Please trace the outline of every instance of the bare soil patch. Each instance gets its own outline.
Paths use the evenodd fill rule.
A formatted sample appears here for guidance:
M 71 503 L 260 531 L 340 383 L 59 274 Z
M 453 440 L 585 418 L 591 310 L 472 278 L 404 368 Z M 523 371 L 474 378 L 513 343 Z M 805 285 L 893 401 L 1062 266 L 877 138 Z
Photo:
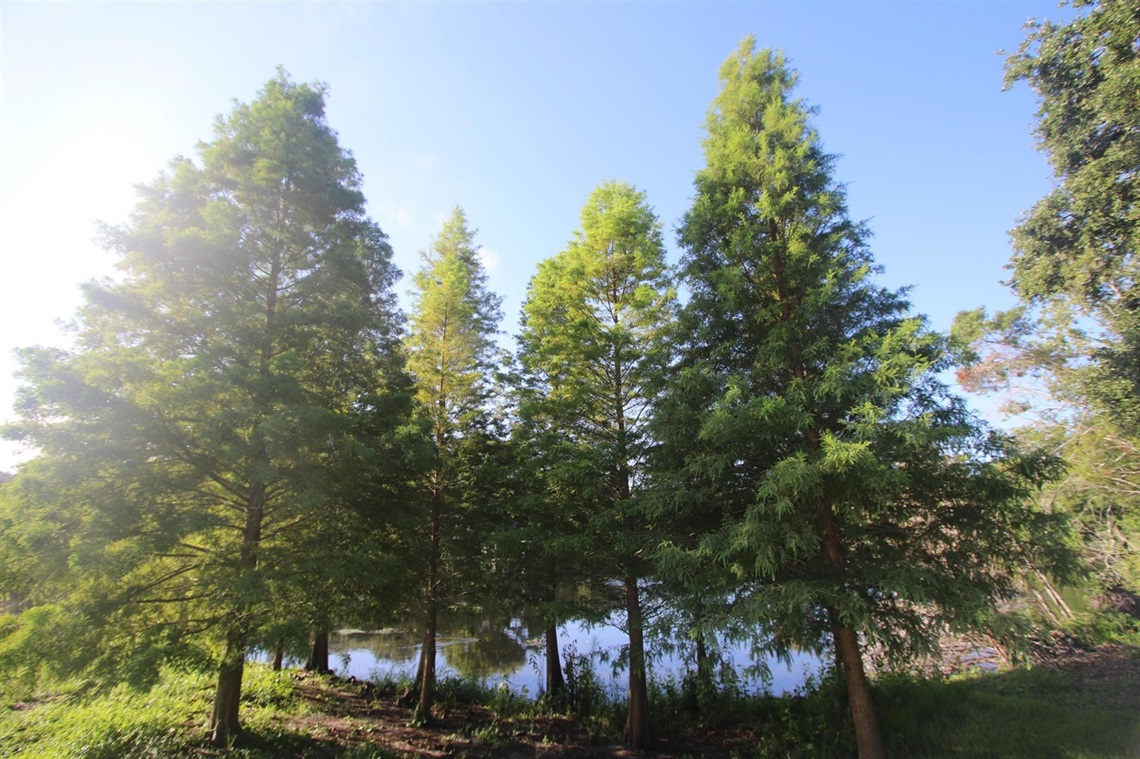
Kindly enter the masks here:
M 396 693 L 363 694 L 361 685 L 334 678 L 303 678 L 298 679 L 298 692 L 312 707 L 309 714 L 291 718 L 282 728 L 312 736 L 333 751 L 371 744 L 403 757 L 661 757 L 730 757 L 735 750 L 756 745 L 759 726 L 743 725 L 686 731 L 661 737 L 653 752 L 633 752 L 618 744 L 590 734 L 581 724 L 567 716 L 529 716 L 505 720 L 481 705 L 459 705 L 439 709 L 430 727 L 410 724 L 411 710 L 396 705 Z M 1055 639 L 1037 647 L 1035 666 L 1047 666 L 1064 674 L 1085 697 L 1105 709 L 1140 709 L 1140 652 L 1115 644 L 1092 649 L 1079 648 L 1071 640 Z

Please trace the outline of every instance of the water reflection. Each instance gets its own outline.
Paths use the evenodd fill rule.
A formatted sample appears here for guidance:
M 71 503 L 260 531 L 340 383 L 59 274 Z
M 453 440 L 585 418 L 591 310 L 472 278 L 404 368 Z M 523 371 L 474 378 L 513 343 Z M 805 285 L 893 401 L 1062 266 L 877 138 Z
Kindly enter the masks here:
M 514 691 L 536 695 L 544 689 L 544 653 L 538 640 L 529 641 L 526 626 L 495 627 L 484 623 L 476 628 L 456 627 L 441 633 L 437 642 L 437 673 L 441 677 L 458 675 L 494 684 L 504 682 Z M 415 674 L 420 646 L 418 635 L 413 632 L 395 629 L 373 632 L 343 631 L 330 635 L 331 665 L 340 675 L 360 678 L 394 677 L 411 680 Z M 591 626 L 571 621 L 559 629 L 560 643 L 590 657 L 601 680 L 616 693 L 624 689 L 625 675 L 612 664 L 619 659 L 628 637 L 621 630 L 609 625 Z M 770 683 L 756 679 L 745 683 L 746 689 L 753 692 L 769 689 L 777 695 L 794 690 L 819 669 L 819 660 L 813 655 L 796 652 L 792 654 L 790 662 L 781 662 L 772 657 L 763 662 L 769 671 Z M 650 651 L 649 673 L 652 680 L 678 677 L 686 668 L 680 652 Z M 728 649 L 724 652 L 739 672 L 755 664 L 746 646 Z
M 418 637 L 414 632 L 392 629 L 380 631 L 343 631 L 330 633 L 330 656 L 339 656 L 344 657 L 347 653 L 351 658 L 370 659 L 376 662 L 387 662 L 396 667 L 409 663 L 415 664 L 420 646 Z
M 527 652 L 521 642 L 504 630 L 490 630 L 474 640 L 457 640 L 443 646 L 442 653 L 446 666 L 465 677 L 483 680 L 497 676 L 507 677 L 518 672 L 527 662 Z

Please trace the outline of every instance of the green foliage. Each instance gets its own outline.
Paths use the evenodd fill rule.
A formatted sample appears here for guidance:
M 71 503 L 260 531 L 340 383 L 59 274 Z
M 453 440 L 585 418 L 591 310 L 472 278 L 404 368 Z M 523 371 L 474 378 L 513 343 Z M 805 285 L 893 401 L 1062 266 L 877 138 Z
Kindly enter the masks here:
M 541 263 L 529 286 L 519 344 L 520 362 L 530 381 L 519 402 L 525 438 L 533 453 L 534 474 L 540 485 L 524 518 L 537 527 L 546 554 L 573 566 L 578 581 L 589 571 L 607 578 L 637 572 L 629 563 L 644 545 L 646 523 L 637 516 L 636 498 L 645 480 L 646 427 L 654 400 L 654 389 L 668 361 L 667 331 L 675 312 L 675 295 L 665 259 L 659 223 L 641 192 L 626 183 L 608 182 L 593 190 L 581 213 L 581 226 L 565 250 Z
M 737 585 L 745 619 L 771 625 L 777 644 L 817 649 L 828 639 L 837 618 L 902 658 L 929 646 L 945 624 L 962 628 L 984 626 L 993 618 L 992 599 L 1012 591 L 1017 573 L 1032 563 L 1067 568 L 1062 524 L 1033 510 L 1029 498 L 1056 467 L 1050 458 L 1019 453 L 1002 437 L 987 432 L 937 378 L 949 364 L 943 341 L 909 311 L 902 293 L 877 288 L 864 228 L 847 217 L 842 188 L 831 179 L 831 159 L 807 121 L 811 110 L 790 95 L 797 79 L 778 53 L 756 52 L 748 39 L 721 69 L 722 90 L 709 113 L 705 168 L 696 175 L 696 198 L 679 231 L 686 249 L 682 272 L 693 293 L 680 322 L 688 339 L 654 431 L 662 444 L 659 507 L 700 525 L 698 539 L 662 548 L 664 569 L 699 587 L 720 566 Z
M 670 353 L 667 337 L 675 313 L 676 299 L 657 221 L 642 192 L 625 183 L 608 182 L 594 189 L 581 212 L 581 227 L 565 251 L 541 263 L 529 286 L 520 341 L 520 362 L 533 380 L 519 407 L 529 439 L 534 441 L 542 491 L 535 492 L 527 518 L 537 529 L 551 567 L 571 565 L 577 581 L 600 579 L 599 589 L 607 589 L 606 581 L 616 578 L 624 582 L 624 599 L 615 593 L 612 607 L 623 608 L 630 637 L 630 714 L 626 742 L 641 748 L 649 743 L 640 580 L 648 574 L 643 554 L 656 540 L 654 523 L 647 519 L 641 495 L 650 476 L 645 457 L 650 442 L 646 432 Z M 578 553 L 566 550 L 577 543 Z
M 1006 85 L 1026 81 L 1039 97 L 1037 137 L 1052 165 L 1057 185 L 1024 216 L 1012 233 L 1011 286 L 1024 305 L 989 316 L 982 309 L 958 315 L 953 335 L 962 366 L 958 378 L 970 391 L 1007 393 L 1006 410 L 1021 415 L 1022 437 L 1054 447 L 1070 464 L 1067 477 L 1045 495 L 1045 505 L 1077 515 L 1087 554 L 1103 588 L 1119 584 L 1140 591 L 1140 504 L 1136 496 L 1140 476 L 1135 467 L 1140 436 L 1140 299 L 1137 292 L 1137 247 L 1140 237 L 1140 197 L 1136 175 L 1140 164 L 1140 138 L 1135 127 L 1140 109 L 1135 93 L 1140 86 L 1140 11 L 1130 1 L 1074 2 L 1083 11 L 1069 23 L 1034 22 L 1024 43 L 1007 61 Z
M 406 341 L 409 355 L 408 368 L 416 379 L 418 399 L 431 420 L 433 440 L 440 449 L 447 449 L 465 431 L 469 431 L 472 419 L 483 411 L 489 388 L 486 379 L 495 357 L 492 340 L 501 316 L 499 308 L 502 299 L 486 290 L 486 275 L 479 260 L 474 231 L 469 229 L 465 214 L 457 205 L 427 251 L 420 253 L 424 264 L 414 277 L 415 298 Z
M 33 704 L 22 710 L 8 710 L 0 724 L 0 753 L 32 757 L 135 757 L 186 754 L 202 737 L 181 728 L 185 722 L 198 720 L 207 707 L 209 680 L 201 675 L 168 672 L 158 687 L 148 691 L 139 691 L 127 686 L 119 686 L 107 693 L 91 698 L 62 694 L 45 703 Z
M 843 187 L 832 178 L 833 157 L 825 153 L 810 121 L 811 109 L 792 95 L 797 78 L 780 53 L 760 51 L 748 37 L 720 69 L 721 89 L 708 114 L 704 165 L 695 178 L 696 196 L 678 231 L 685 250 L 680 271 L 692 295 L 680 318 L 681 359 L 655 416 L 656 504 L 658 515 L 686 528 L 658 547 L 659 566 L 668 580 L 697 594 L 708 586 L 734 603 L 710 605 L 698 627 L 716 626 L 716 615 L 726 613 L 771 635 L 772 651 L 833 649 L 843 666 L 860 757 L 883 756 L 883 744 L 862 662 L 861 646 L 876 645 L 896 662 L 930 651 L 945 629 L 997 631 L 1003 624 L 994 601 L 1014 593 L 1018 576 L 1031 567 L 1046 568 L 1064 579 L 1075 571 L 1062 516 L 1037 512 L 1031 499 L 1059 468 L 1050 455 L 1020 452 L 1006 437 L 987 431 L 938 377 L 951 364 L 946 342 L 910 312 L 904 293 L 877 288 L 866 227 L 848 218 Z
M 566 682 L 566 701 L 572 714 L 582 719 L 587 719 L 606 711 L 611 698 L 596 672 L 589 655 L 578 653 L 575 647 L 569 646 L 564 650 L 562 658 Z
M 1140 648 L 1140 620 L 1121 612 L 1110 610 L 1102 610 L 1078 615 L 1065 626 L 1063 630 L 1086 645 L 1095 647 L 1108 643 L 1125 645 Z
M 245 703 L 269 709 L 287 710 L 295 706 L 298 702 L 294 687 L 295 683 L 292 675 L 284 672 L 275 672 L 263 665 L 250 667 L 244 680 L 242 698 Z
M 356 165 L 325 120 L 323 85 L 293 84 L 282 71 L 252 101 L 217 119 L 213 141 L 199 144 L 200 163 L 179 158 L 153 183 L 143 187 L 129 224 L 104 230 L 105 245 L 119 257 L 119 277 L 87 285 L 73 352 L 24 348 L 19 418 L 4 434 L 37 447 L 42 453 L 5 486 L 1 517 L 4 588 L 36 604 L 54 603 L 60 611 L 29 611 L 5 649 L 32 655 L 29 631 L 43 626 L 37 614 L 58 614 L 74 636 L 71 655 L 47 652 L 55 669 L 88 672 L 112 682 L 153 680 L 162 662 L 174 660 L 231 668 L 242 658 L 249 633 L 270 618 L 288 615 L 279 602 L 308 604 L 322 589 L 295 580 L 317 564 L 344 569 L 341 546 L 316 538 L 322 523 L 334 532 L 362 501 L 382 510 L 402 469 L 376 470 L 387 454 L 398 448 L 411 403 L 397 342 L 400 320 L 391 288 L 399 275 L 383 232 L 366 216 Z
M 541 263 L 528 289 L 519 353 L 521 364 L 533 381 L 521 402 L 520 413 L 530 430 L 545 487 L 545 501 L 562 515 L 562 529 L 554 525 L 547 537 L 556 544 L 584 531 L 593 540 L 620 541 L 623 531 L 613 529 L 646 476 L 643 462 L 646 440 L 645 431 L 654 399 L 654 388 L 668 362 L 667 332 L 675 312 L 675 295 L 664 255 L 660 226 L 642 192 L 625 183 L 611 182 L 597 187 L 582 210 L 580 228 L 565 251 Z M 572 543 L 568 555 L 586 546 Z M 632 552 L 618 547 L 617 556 Z
M 1026 80 L 1039 96 L 1037 135 L 1041 149 L 1046 152 L 1060 183 L 1028 213 L 1014 232 L 1013 287 L 1028 302 L 1062 301 L 1064 307 L 1094 311 L 1114 304 L 1124 308 L 1107 310 L 1102 314 L 1120 325 L 1119 336 L 1129 338 L 1133 319 L 1137 245 L 1140 241 L 1140 199 L 1136 169 L 1140 164 L 1140 142 L 1135 129 L 1140 110 L 1135 94 L 1140 83 L 1140 52 L 1135 44 L 1140 31 L 1140 8 L 1123 0 L 1079 2 L 1075 6 L 1090 8 L 1068 24 L 1034 23 L 1024 44 L 1007 62 L 1006 86 Z M 1105 355 L 1105 364 L 1115 364 L 1111 356 Z M 1120 350 L 1136 350 L 1130 342 Z
M 421 254 L 423 266 L 415 277 L 414 305 L 407 340 L 409 369 L 415 379 L 419 416 L 433 448 L 419 481 L 420 501 L 427 507 L 416 528 L 403 536 L 414 573 L 412 586 L 423 588 L 422 598 L 411 602 L 424 617 L 425 644 L 421 651 L 420 701 L 415 720 L 430 721 L 435 668 L 434 657 L 437 618 L 445 603 L 461 608 L 474 594 L 469 592 L 482 575 L 483 537 L 490 532 L 486 522 L 493 519 L 499 486 L 496 476 L 503 452 L 498 442 L 492 409 L 493 383 L 488 379 L 494 358 L 493 339 L 500 316 L 500 299 L 486 289 L 486 280 L 465 215 L 457 206 L 427 251 Z

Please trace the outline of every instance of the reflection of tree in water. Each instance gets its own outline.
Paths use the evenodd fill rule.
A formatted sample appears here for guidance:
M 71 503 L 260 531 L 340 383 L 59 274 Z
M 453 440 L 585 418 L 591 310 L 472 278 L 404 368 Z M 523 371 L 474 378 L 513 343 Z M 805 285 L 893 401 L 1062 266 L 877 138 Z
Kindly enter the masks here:
M 388 662 L 398 664 L 414 661 L 419 645 L 418 636 L 413 632 L 401 630 L 387 630 L 382 632 L 352 633 L 347 634 L 335 633 L 330 636 L 330 654 L 339 655 L 365 649 L 372 653 L 378 663 Z
M 446 665 L 464 677 L 483 678 L 499 674 L 508 675 L 518 671 L 526 664 L 527 656 L 520 636 L 525 635 L 525 629 L 504 629 L 486 621 L 472 624 L 456 620 L 440 625 L 439 650 Z M 373 656 L 378 665 L 406 665 L 415 661 L 420 645 L 419 636 L 415 630 L 391 629 L 380 632 L 333 633 L 330 637 L 330 653 L 335 656 L 366 650 Z
M 444 644 L 441 649 L 446 664 L 465 678 L 483 678 L 495 674 L 508 675 L 517 671 L 526 663 L 526 650 L 518 639 L 501 629 L 486 629 L 480 631 L 476 639 L 459 641 Z

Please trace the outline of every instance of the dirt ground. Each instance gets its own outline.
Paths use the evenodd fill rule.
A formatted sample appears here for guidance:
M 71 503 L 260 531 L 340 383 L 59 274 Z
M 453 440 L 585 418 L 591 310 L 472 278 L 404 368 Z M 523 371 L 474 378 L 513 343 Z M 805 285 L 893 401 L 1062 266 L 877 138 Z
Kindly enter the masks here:
M 501 720 L 486 707 L 474 705 L 435 709 L 435 719 L 429 728 L 409 724 L 410 709 L 396 705 L 395 694 L 378 694 L 369 699 L 361 695 L 361 686 L 343 681 L 302 679 L 299 683 L 300 692 L 313 706 L 313 714 L 299 718 L 287 727 L 345 746 L 370 744 L 386 748 L 402 756 L 427 757 L 643 757 L 649 755 L 665 759 L 676 756 L 730 757 L 731 746 L 750 740 L 749 730 L 736 730 L 731 736 L 698 732 L 675 735 L 658 741 L 655 751 L 649 754 L 630 750 L 621 745 L 594 740 L 574 719 L 561 716 L 539 716 L 516 720 Z
M 567 717 L 547 716 L 502 721 L 484 706 L 466 706 L 437 710 L 436 721 L 428 728 L 409 724 L 410 710 L 396 705 L 395 694 L 379 693 L 366 698 L 360 684 L 337 680 L 301 678 L 297 687 L 314 708 L 310 714 L 282 727 L 306 733 L 330 746 L 375 745 L 407 757 L 635 757 L 730 757 L 733 747 L 754 745 L 756 738 L 751 729 L 743 726 L 726 730 L 690 731 L 659 740 L 655 752 L 633 752 L 617 744 L 596 740 L 580 725 Z M 1140 658 L 1124 646 L 1105 646 L 1095 649 L 1082 649 L 1063 636 L 1042 642 L 1037 651 L 1035 666 L 1046 666 L 1063 672 L 1095 703 L 1108 709 L 1140 709 Z

